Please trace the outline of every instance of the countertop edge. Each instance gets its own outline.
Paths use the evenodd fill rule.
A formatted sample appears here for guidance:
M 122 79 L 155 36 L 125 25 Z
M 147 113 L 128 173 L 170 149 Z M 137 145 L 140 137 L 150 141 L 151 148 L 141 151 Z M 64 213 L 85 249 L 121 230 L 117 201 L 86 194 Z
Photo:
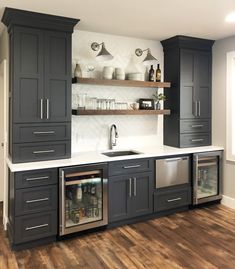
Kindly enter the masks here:
M 160 147 L 155 149 L 146 148 L 142 148 L 134 149 L 134 150 L 142 153 L 135 155 L 124 156 L 114 157 L 107 157 L 101 153 L 109 151 L 95 152 L 85 152 L 77 153 L 73 154 L 71 158 L 67 159 L 54 160 L 48 161 L 33 162 L 13 164 L 10 158 L 6 158 L 6 162 L 11 172 L 16 172 L 34 170 L 63 167 L 81 165 L 106 162 L 107 163 L 117 161 L 146 158 L 155 158 L 174 155 L 179 155 L 196 153 L 220 150 L 224 150 L 224 148 L 219 146 L 207 146 L 203 147 L 183 148 L 177 148 L 165 146 Z

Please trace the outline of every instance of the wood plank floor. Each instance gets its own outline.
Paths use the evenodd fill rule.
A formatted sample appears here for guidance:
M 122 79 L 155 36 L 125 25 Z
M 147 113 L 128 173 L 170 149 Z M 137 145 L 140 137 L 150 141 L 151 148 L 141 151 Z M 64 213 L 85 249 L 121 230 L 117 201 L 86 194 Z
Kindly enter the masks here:
M 206 208 L 194 210 L 135 224 L 100 232 L 90 234 L 28 250 L 16 252 L 10 250 L 8 241 L 1 225 L 0 230 L 0 269 L 65 269 L 108 269 L 123 268 L 134 269 L 138 268 L 143 269 L 192 269 L 235 269 L 235 210 L 230 209 L 221 205 L 217 205 Z

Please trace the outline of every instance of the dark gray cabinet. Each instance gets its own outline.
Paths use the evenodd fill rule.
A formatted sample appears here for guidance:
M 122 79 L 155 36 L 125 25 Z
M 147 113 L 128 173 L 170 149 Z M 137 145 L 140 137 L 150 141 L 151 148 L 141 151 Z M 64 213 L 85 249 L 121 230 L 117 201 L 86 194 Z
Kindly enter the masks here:
M 3 16 L 2 21 L 8 28 L 10 39 L 10 83 L 9 106 L 10 134 L 9 141 L 9 152 L 13 163 L 44 160 L 62 158 L 67 158 L 71 156 L 71 138 L 70 134 L 71 126 L 71 36 L 74 26 L 79 20 L 42 14 L 14 9 L 10 8 L 6 8 Z M 39 151 L 49 151 L 42 142 L 49 142 L 53 136 L 53 141 L 60 141 L 61 148 L 54 154 L 44 154 L 38 155 L 36 159 L 33 152 L 35 147 L 39 148 Z M 25 136 L 19 136 L 19 130 L 26 127 L 30 128 L 33 123 L 37 131 L 37 138 L 25 139 Z M 49 128 L 54 123 L 66 125 L 66 135 L 61 135 L 61 130 L 51 128 L 50 132 L 43 130 Z M 24 145 L 29 142 L 33 143 L 33 145 Z M 28 147 L 26 151 L 20 149 Z M 44 124 L 43 128 L 40 127 Z
M 115 162 L 111 163 L 109 167 L 109 174 L 117 174 L 119 175 L 109 177 L 109 223 L 126 220 L 132 218 L 144 215 L 151 214 L 153 210 L 152 196 L 153 194 L 153 181 L 152 160 L 145 159 L 141 159 L 137 160 Z M 124 166 L 133 169 L 134 164 L 136 166 L 141 163 L 144 164 L 148 163 L 148 168 L 146 172 L 137 172 L 140 167 L 136 167 L 137 171 L 130 173 L 122 170 Z M 119 170 L 115 169 L 115 167 L 119 167 Z
M 166 100 L 165 103 L 165 108 L 171 108 L 171 115 L 164 118 L 164 145 L 183 147 L 211 145 L 211 74 L 212 58 L 212 46 L 214 42 L 213 40 L 209 40 L 182 36 L 176 36 L 161 42 L 164 49 L 164 77 L 166 81 L 171 81 L 172 89 L 165 89 Z M 187 130 L 183 127 L 187 125 Z M 186 131 L 188 135 L 184 135 Z
M 183 207 L 187 207 L 191 204 L 192 200 L 191 187 L 187 184 L 183 185 L 175 186 L 172 187 L 166 188 L 161 188 L 155 191 L 154 196 L 154 212 L 160 212 L 169 210 Z
M 58 174 L 57 167 L 53 169 L 48 169 L 25 171 L 13 173 L 9 171 L 9 195 L 8 216 L 9 220 L 8 225 L 8 232 L 11 244 L 14 249 L 18 249 L 30 246 L 30 244 L 40 243 L 40 240 L 55 240 L 56 238 L 58 226 L 57 214 L 58 208 Z

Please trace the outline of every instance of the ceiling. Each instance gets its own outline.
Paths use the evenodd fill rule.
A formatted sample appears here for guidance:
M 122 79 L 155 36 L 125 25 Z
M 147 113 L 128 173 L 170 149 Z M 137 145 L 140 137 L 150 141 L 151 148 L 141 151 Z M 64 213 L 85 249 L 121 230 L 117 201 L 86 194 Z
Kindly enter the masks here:
M 228 24 L 223 20 L 228 13 L 235 12 L 235 0 L 199 0 L 195 1 L 191 0 L 144 0 L 146 1 L 130 0 L 126 1 L 122 0 L 59 0 L 42 0 L 38 1 L 26 0 L 0 0 L 0 16 L 2 16 L 5 6 L 10 7 L 38 12 L 70 17 L 81 19 L 81 21 L 76 28 L 82 30 L 143 38 L 157 40 L 161 40 L 178 34 L 213 39 L 219 39 L 230 36 L 235 35 L 235 23 Z M 2 22 L 0 26 L 0 31 L 4 30 Z

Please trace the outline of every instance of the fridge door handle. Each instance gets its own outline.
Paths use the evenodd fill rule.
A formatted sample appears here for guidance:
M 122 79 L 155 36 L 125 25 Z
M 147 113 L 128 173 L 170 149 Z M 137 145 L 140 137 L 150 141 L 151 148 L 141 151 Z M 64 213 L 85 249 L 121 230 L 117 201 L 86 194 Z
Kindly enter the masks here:
M 197 191 L 198 193 L 198 155 L 194 155 L 193 164 L 194 173 L 193 174 L 193 204 L 197 204 L 198 202 Z
M 60 185 L 60 189 L 61 193 L 60 198 L 61 199 L 60 202 L 60 209 L 61 207 L 60 212 L 60 234 L 63 235 L 65 230 L 65 190 L 65 186 L 64 181 L 65 183 L 64 171 L 62 170 L 61 169 Z

